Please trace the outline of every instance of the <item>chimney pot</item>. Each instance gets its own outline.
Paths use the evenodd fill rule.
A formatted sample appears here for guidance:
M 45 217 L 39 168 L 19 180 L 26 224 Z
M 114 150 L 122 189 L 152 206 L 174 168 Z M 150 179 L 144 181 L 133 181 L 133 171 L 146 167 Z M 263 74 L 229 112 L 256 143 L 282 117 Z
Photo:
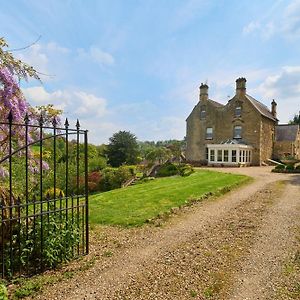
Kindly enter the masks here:
M 236 95 L 238 96 L 242 96 L 246 94 L 246 80 L 247 82 L 246 78 L 242 77 L 241 77 L 237 79 L 236 80 Z
M 272 114 L 276 119 L 277 115 L 277 104 L 274 99 L 273 99 L 271 103 L 271 112 Z
M 207 84 L 205 84 L 201 83 L 200 88 L 200 101 L 204 101 L 208 100 L 208 88 L 209 88 Z

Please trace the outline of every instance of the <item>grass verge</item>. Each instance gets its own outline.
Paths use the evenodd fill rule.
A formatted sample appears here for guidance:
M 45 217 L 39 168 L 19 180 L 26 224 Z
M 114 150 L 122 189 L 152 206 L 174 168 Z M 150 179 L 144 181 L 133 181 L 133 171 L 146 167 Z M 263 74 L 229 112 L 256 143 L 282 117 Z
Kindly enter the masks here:
M 140 226 L 148 220 L 156 217 L 169 211 L 175 207 L 180 207 L 196 200 L 201 200 L 210 196 L 223 194 L 235 187 L 249 181 L 250 177 L 241 175 L 222 173 L 206 170 L 199 170 L 187 177 L 182 177 L 178 176 L 165 178 L 160 178 L 144 184 L 128 187 L 90 196 L 90 224 L 118 225 L 126 227 L 131 226 Z

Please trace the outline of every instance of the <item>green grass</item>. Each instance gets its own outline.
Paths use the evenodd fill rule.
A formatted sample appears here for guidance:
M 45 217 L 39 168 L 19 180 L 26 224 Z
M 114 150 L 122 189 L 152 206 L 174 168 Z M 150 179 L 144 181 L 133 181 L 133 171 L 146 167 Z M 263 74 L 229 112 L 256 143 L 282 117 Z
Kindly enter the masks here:
M 205 170 L 200 170 L 187 177 L 182 177 L 178 176 L 174 177 L 162 178 L 143 184 L 128 187 L 90 196 L 90 220 L 91 224 L 99 224 L 129 226 L 140 226 L 148 220 L 156 217 L 160 214 L 167 212 L 173 207 L 178 207 L 184 205 L 193 200 L 202 198 L 209 193 L 216 195 L 224 193 L 234 187 L 250 180 L 250 178 L 242 175 L 228 174 Z

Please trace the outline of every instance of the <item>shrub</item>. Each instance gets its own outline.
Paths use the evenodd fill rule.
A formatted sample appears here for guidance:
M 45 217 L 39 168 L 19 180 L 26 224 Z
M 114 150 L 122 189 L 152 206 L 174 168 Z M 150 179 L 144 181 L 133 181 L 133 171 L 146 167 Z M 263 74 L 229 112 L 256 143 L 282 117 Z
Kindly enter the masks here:
M 152 177 L 146 177 L 144 178 L 143 178 L 137 181 L 135 184 L 141 184 L 149 182 L 154 180 L 156 178 Z
M 100 187 L 101 191 L 107 191 L 122 187 L 123 182 L 124 183 L 134 176 L 134 168 L 131 166 L 122 166 L 118 168 L 105 168 L 102 172 L 102 178 L 100 182 Z
M 50 198 L 48 199 L 54 199 L 54 187 L 47 189 L 44 194 L 45 198 L 48 197 Z M 55 190 L 55 194 L 56 198 L 60 197 L 60 194 L 63 198 L 64 197 L 64 193 L 61 189 L 57 188 Z
M 0 284 L 0 300 L 8 300 L 8 293 L 5 285 L 4 284 Z
M 169 163 L 165 163 L 165 164 L 161 166 L 161 167 L 158 171 L 156 175 L 158 177 L 164 177 L 173 176 L 179 174 L 179 171 L 175 164 Z
M 290 164 L 286 166 L 286 170 L 290 171 L 294 170 L 294 166 Z
M 35 218 L 33 222 L 26 224 L 24 219 L 19 225 L 19 228 L 14 228 L 20 232 L 12 235 L 12 242 L 8 241 L 3 244 L 3 251 L 5 256 L 9 257 L 12 252 L 12 261 L 9 259 L 5 261 L 6 276 L 12 276 L 12 270 L 22 269 L 25 266 L 27 271 L 35 270 L 42 263 L 44 268 L 53 268 L 63 262 L 68 261 L 73 258 L 80 241 L 80 236 L 79 227 L 82 221 L 81 217 L 75 213 L 67 217 L 66 213 L 61 212 L 59 213 L 55 213 Z M 44 239 L 40 239 L 42 235 Z
M 276 165 L 275 168 L 275 170 L 284 170 L 286 166 L 284 165 Z
M 92 157 L 94 158 L 90 158 L 88 163 L 89 171 L 91 172 L 95 171 L 99 171 L 107 167 L 107 162 L 105 158 L 103 157 Z
M 187 164 L 181 164 L 178 166 L 179 174 L 182 176 L 187 176 L 191 175 L 194 171 L 193 167 L 191 165 Z

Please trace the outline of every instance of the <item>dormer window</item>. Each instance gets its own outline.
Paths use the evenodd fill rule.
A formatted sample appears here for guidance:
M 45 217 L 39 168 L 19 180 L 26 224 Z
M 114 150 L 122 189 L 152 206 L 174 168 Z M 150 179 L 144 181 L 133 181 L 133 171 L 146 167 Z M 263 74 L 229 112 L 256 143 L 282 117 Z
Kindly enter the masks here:
M 236 106 L 235 109 L 235 117 L 240 117 L 241 116 L 242 108 L 241 106 Z
M 242 126 L 234 126 L 234 131 L 233 138 L 236 139 L 241 139 L 242 137 Z
M 200 119 L 205 119 L 206 117 L 206 107 L 205 106 L 201 106 L 200 111 Z
M 212 140 L 213 138 L 213 128 L 211 127 L 207 127 L 206 130 L 206 139 L 208 140 Z

